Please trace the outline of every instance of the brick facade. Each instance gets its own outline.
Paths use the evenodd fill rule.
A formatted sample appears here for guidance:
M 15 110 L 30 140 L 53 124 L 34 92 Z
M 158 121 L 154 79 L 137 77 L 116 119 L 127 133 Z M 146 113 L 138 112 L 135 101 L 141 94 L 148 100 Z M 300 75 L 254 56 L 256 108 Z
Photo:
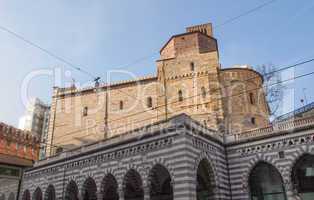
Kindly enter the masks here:
M 261 75 L 249 68 L 240 68 L 222 69 L 219 62 L 219 56 L 217 40 L 213 38 L 211 23 L 188 28 L 186 33 L 172 36 L 160 51 L 160 59 L 156 61 L 157 69 L 157 76 L 147 77 L 142 79 L 126 81 L 119 83 L 83 89 L 78 89 L 74 87 L 66 88 L 55 88 L 52 100 L 48 142 L 50 146 L 47 150 L 47 156 L 54 155 L 57 150 L 54 146 L 59 146 L 65 149 L 71 149 L 87 143 L 113 137 L 127 131 L 135 129 L 185 112 L 194 119 L 215 130 L 235 130 L 239 132 L 262 127 L 268 125 L 268 108 L 262 88 L 263 81 Z M 250 98 L 250 93 L 252 93 L 254 100 L 247 108 L 242 109 L 242 105 L 246 105 Z M 244 89 L 252 92 L 236 94 Z M 151 104 L 147 103 L 150 98 Z M 250 77 L 250 81 L 245 80 Z
M 39 139 L 26 132 L 7 125 L 3 123 L 0 123 L 0 155 L 3 155 L 11 157 L 16 157 L 20 159 L 22 159 L 34 161 L 38 160 L 39 144 Z

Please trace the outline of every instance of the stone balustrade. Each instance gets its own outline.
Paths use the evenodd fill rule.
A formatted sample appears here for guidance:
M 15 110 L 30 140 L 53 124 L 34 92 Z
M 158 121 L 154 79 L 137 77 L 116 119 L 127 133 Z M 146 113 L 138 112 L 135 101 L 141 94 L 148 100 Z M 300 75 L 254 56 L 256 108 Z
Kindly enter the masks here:
M 254 138 L 259 137 L 267 136 L 284 132 L 290 132 L 300 128 L 305 128 L 310 126 L 314 126 L 314 116 L 306 118 L 298 119 L 296 119 L 275 123 L 268 127 L 253 130 L 237 134 L 225 136 L 225 140 L 227 143 L 241 141 Z

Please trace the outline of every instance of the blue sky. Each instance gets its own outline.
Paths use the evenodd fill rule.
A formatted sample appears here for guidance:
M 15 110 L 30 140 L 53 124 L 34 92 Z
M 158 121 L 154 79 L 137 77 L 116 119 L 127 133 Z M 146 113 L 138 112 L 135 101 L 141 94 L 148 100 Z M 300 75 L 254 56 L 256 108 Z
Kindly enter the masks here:
M 265 1 L 259 0 L 241 0 L 237 1 L 223 0 L 138 0 L 134 1 L 126 0 L 71 0 L 40 1 L 0 0 L 0 25 L 16 32 L 24 37 L 82 68 L 98 76 L 105 76 L 107 71 L 130 63 L 146 56 L 146 59 L 124 68 L 138 75 L 155 74 L 155 61 L 158 57 L 158 51 L 171 35 L 184 32 L 187 26 L 209 22 L 215 26 L 260 4 Z M 279 67 L 283 67 L 301 60 L 314 57 L 314 28 L 313 24 L 314 14 L 314 1 L 278 0 L 262 9 L 215 30 L 214 34 L 219 43 L 221 64 L 226 68 L 235 64 L 249 64 L 253 66 L 271 63 Z M 77 82 L 84 83 L 88 82 L 91 78 L 68 67 L 63 63 L 5 32 L 0 29 L 0 61 L 1 71 L 0 76 L 2 97 L 0 101 L 0 120 L 13 125 L 17 125 L 18 119 L 24 112 L 24 106 L 21 97 L 21 89 L 23 82 L 29 75 L 40 70 L 50 71 L 56 67 L 71 71 Z M 303 96 L 303 88 L 306 88 L 306 93 L 309 103 L 314 97 L 313 80 L 314 76 L 311 76 L 289 83 L 287 88 L 284 112 L 300 105 L 299 101 Z M 32 78 L 28 88 L 29 96 L 38 97 L 49 103 L 54 82 L 51 76 L 43 76 Z M 283 73 L 283 78 L 314 71 L 314 62 Z M 118 75 L 115 79 L 122 78 Z M 69 78 L 64 82 L 70 82 Z

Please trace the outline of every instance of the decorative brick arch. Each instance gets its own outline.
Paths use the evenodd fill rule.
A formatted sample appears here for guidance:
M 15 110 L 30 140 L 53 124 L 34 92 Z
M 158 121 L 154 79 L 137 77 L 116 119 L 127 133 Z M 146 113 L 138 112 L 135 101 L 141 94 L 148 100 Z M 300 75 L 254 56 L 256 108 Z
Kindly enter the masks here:
M 44 195 L 44 200 L 55 200 L 56 198 L 56 192 L 55 188 L 51 183 L 46 189 Z
M 72 183 L 72 181 L 76 183 L 77 187 L 78 186 L 79 178 L 78 176 L 68 176 L 66 180 L 65 179 L 65 183 L 66 187 L 71 181 Z
M 31 195 L 28 189 L 25 189 L 22 195 L 22 200 L 31 200 Z
M 110 167 L 108 168 L 104 168 L 106 169 L 102 171 L 102 174 L 106 175 L 104 177 L 109 174 L 113 175 L 117 180 L 118 175 L 117 170 L 118 169 Z M 101 182 L 103 180 L 102 178 Z
M 75 197 L 73 197 L 73 194 L 75 194 L 77 199 L 79 199 L 80 193 L 80 191 L 76 181 L 74 180 L 76 179 L 69 179 L 66 184 L 64 190 L 65 188 L 64 193 L 65 191 L 64 195 L 64 199 L 66 200 L 71 199 L 75 199 Z
M 119 185 L 116 177 L 113 173 L 109 172 L 112 170 L 106 170 L 107 172 L 102 178 L 98 191 L 98 199 L 104 199 L 104 195 L 107 194 L 108 190 L 108 188 L 112 189 L 113 186 L 116 194 L 112 193 L 109 194 L 115 194 L 115 198 L 119 199 Z M 107 187 L 108 185 L 109 187 Z
M 212 163 L 212 159 L 213 160 L 207 153 L 203 152 L 201 152 L 201 154 L 196 160 L 193 173 L 194 174 L 195 186 L 197 185 L 197 178 L 198 168 L 201 163 L 201 162 L 205 160 L 206 162 L 209 166 L 208 166 L 210 170 L 208 173 L 210 174 L 209 180 L 212 187 L 213 197 L 214 198 L 219 198 L 216 196 L 220 193 L 219 188 L 218 174 L 216 166 Z M 196 186 L 195 189 L 197 189 Z
M 88 176 L 84 181 L 81 188 L 78 189 L 81 191 L 80 197 L 81 195 L 81 198 L 84 198 L 84 195 L 91 195 L 92 193 L 92 196 L 89 196 L 89 200 L 91 198 L 96 200 L 97 198 L 97 186 L 96 182 L 94 178 L 90 176 Z
M 290 178 L 292 174 L 292 170 L 294 169 L 292 169 L 299 160 L 302 157 L 306 155 L 314 155 L 314 152 L 311 152 L 309 147 L 305 148 L 306 149 L 302 148 L 299 148 L 295 153 L 293 156 L 293 161 L 292 159 L 291 166 L 290 165 L 289 170 L 290 168 L 289 173 Z
M 150 197 L 150 198 L 154 199 L 158 199 L 161 195 L 161 191 L 166 192 L 169 198 L 173 199 L 174 191 L 174 185 L 175 181 L 174 180 L 174 176 L 171 172 L 169 168 L 170 165 L 167 165 L 166 163 L 159 159 L 159 161 L 157 160 L 156 159 L 150 167 L 148 176 L 147 181 L 147 186 Z M 160 178 L 164 177 L 163 178 L 167 177 L 165 178 L 167 179 L 163 179 L 163 182 L 160 182 Z M 166 190 L 164 186 L 168 186 Z M 167 176 L 162 176 L 162 175 L 166 175 Z M 169 178 L 171 179 L 169 181 L 168 177 Z
M 148 175 L 147 168 L 146 170 L 144 163 L 141 167 L 141 165 L 137 165 L 132 162 L 131 160 L 124 168 L 123 166 L 123 172 L 121 178 L 121 185 L 123 190 L 124 185 L 124 181 L 125 177 L 130 170 L 133 170 L 137 172 L 140 176 L 142 181 L 143 187 L 146 182 L 147 181 L 145 181 Z
M 264 153 L 261 157 L 260 155 L 256 157 L 255 157 L 250 161 L 248 166 L 249 166 L 245 172 L 244 177 L 245 177 L 242 182 L 243 182 L 243 191 L 248 195 L 247 198 L 250 198 L 250 186 L 249 184 L 252 171 L 260 164 L 265 164 L 271 166 L 278 174 L 280 178 L 283 190 L 282 193 L 283 195 L 287 196 L 287 183 L 286 183 L 283 175 L 283 171 L 279 166 L 274 163 L 275 159 L 273 159 L 269 156 L 265 156 Z
M 8 200 L 15 200 L 15 193 L 11 192 L 8 197 Z
M 212 175 L 214 176 L 210 177 L 213 179 L 212 182 L 216 188 L 219 184 L 217 176 L 217 170 L 215 165 L 211 162 L 214 159 L 212 158 L 206 153 L 202 151 L 200 155 L 196 160 L 195 162 L 194 169 L 193 173 L 195 178 L 197 177 L 197 173 L 198 167 L 202 160 L 206 160 L 208 163 L 212 171 Z
M 174 176 L 175 178 L 174 173 L 174 171 L 171 165 L 162 158 L 157 158 L 159 159 L 156 159 L 150 164 L 148 169 L 147 170 L 147 174 L 148 172 L 147 176 L 147 178 L 149 173 L 153 167 L 159 164 L 160 165 L 164 166 L 168 171 L 170 175 L 172 181 L 173 187 L 175 182 Z
M 40 187 L 37 187 L 33 193 L 32 198 L 32 200 L 43 200 L 43 195 L 42 191 Z
M 314 152 L 312 152 L 311 153 L 310 148 L 306 148 L 305 150 L 303 149 L 299 149 L 296 153 L 296 155 L 291 163 L 291 165 L 289 167 L 288 173 L 287 177 L 289 181 L 289 187 L 290 185 L 289 189 L 292 190 L 296 189 L 294 187 L 293 180 L 292 175 L 293 177 L 293 172 L 294 168 L 297 163 L 303 156 L 310 155 L 314 156 Z
M 124 195 L 124 198 L 127 198 L 126 195 L 140 195 L 144 196 L 144 190 L 143 175 L 139 170 L 142 168 L 138 167 L 135 167 L 135 165 L 130 165 L 127 169 L 123 176 L 122 184 L 120 190 L 121 191 L 123 191 L 121 195 Z M 128 192 L 128 191 L 126 192 L 127 189 L 130 189 L 134 191 L 136 191 L 139 193 Z M 136 187 L 128 187 L 128 185 L 130 186 L 131 185 Z M 128 197 L 131 198 L 133 197 Z
M 268 164 L 274 167 L 279 173 L 281 177 L 284 184 L 285 184 L 285 180 L 284 178 L 282 169 L 276 164 L 275 159 L 274 159 L 269 156 L 265 156 L 265 154 L 259 154 L 254 157 L 255 158 L 250 159 L 245 171 L 243 172 L 242 179 L 243 188 L 242 188 L 245 192 L 249 192 L 249 186 L 248 186 L 250 175 L 255 166 L 259 163 L 263 162 Z

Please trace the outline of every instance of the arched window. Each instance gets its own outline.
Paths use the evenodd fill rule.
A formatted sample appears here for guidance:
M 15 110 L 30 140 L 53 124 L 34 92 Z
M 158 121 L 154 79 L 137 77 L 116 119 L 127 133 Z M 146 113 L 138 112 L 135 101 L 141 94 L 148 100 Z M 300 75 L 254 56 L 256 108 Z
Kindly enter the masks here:
M 286 200 L 286 196 L 283 183 L 282 178 L 280 174 L 276 168 L 269 164 L 268 163 L 260 162 L 253 169 L 250 174 L 249 181 L 251 200 L 263 200 L 267 199 Z
M 118 184 L 115 178 L 112 174 L 107 174 L 109 175 L 106 175 L 102 182 L 101 186 L 101 190 L 102 200 L 119 200 L 118 188 Z
M 190 62 L 190 69 L 191 71 L 195 71 L 195 66 L 194 62 Z
M 173 189 L 172 184 L 171 177 L 167 169 L 163 166 L 159 164 L 156 164 L 152 169 L 149 174 L 149 178 L 150 184 L 149 182 L 150 192 L 150 199 L 153 200 L 173 200 Z
M 255 117 L 253 117 L 251 118 L 251 122 L 254 126 L 256 124 L 256 120 Z
M 55 193 L 55 189 L 53 185 L 49 185 L 47 189 L 46 190 L 44 199 L 47 200 L 55 200 L 56 198 Z
M 38 187 L 33 194 L 33 200 L 42 200 L 42 192 L 40 188 Z
M 11 192 L 8 198 L 8 200 L 15 200 L 15 194 L 12 192 Z
M 90 177 L 86 179 L 83 185 L 82 192 L 82 199 L 85 200 L 97 200 L 97 187 L 95 181 Z
M 201 93 L 203 98 L 206 98 L 206 91 L 205 87 L 202 87 L 201 89 Z
M 179 102 L 183 101 L 183 95 L 182 90 L 179 90 L 178 93 L 178 101 L 181 101 Z
M 68 184 L 66 188 L 65 195 L 65 200 L 78 200 L 78 188 L 76 183 L 72 180 L 68 183 Z
M 143 200 L 144 198 L 144 194 L 141 176 L 140 176 L 138 172 L 132 169 L 128 171 L 124 178 L 123 184 L 124 192 L 124 199 L 127 200 Z
M 252 104 L 253 106 L 254 102 L 254 94 L 253 93 L 249 93 L 250 104 Z
M 292 175 L 293 186 L 294 185 L 295 185 L 296 189 L 303 200 L 310 200 L 314 199 L 314 155 L 304 155 L 298 160 L 293 168 Z
M 197 200 L 212 199 L 213 199 L 214 195 L 215 184 L 214 183 L 214 176 L 213 171 L 210 165 L 208 160 L 204 159 L 199 163 L 199 165 L 197 171 L 197 183 L 196 188 L 197 196 Z
M 83 116 L 87 116 L 88 114 L 88 107 L 86 105 L 83 109 Z
M 124 101 L 120 101 L 119 104 L 120 111 L 121 109 L 122 111 L 124 107 L 123 102 Z
M 147 97 L 147 101 L 146 99 L 147 102 L 146 103 L 148 108 L 152 107 L 152 97 Z
M 57 147 L 56 152 L 56 154 L 59 154 L 63 152 L 63 148 L 61 147 Z
M 22 200 L 30 200 L 31 198 L 30 199 L 30 194 L 29 190 L 25 190 L 23 193 Z

